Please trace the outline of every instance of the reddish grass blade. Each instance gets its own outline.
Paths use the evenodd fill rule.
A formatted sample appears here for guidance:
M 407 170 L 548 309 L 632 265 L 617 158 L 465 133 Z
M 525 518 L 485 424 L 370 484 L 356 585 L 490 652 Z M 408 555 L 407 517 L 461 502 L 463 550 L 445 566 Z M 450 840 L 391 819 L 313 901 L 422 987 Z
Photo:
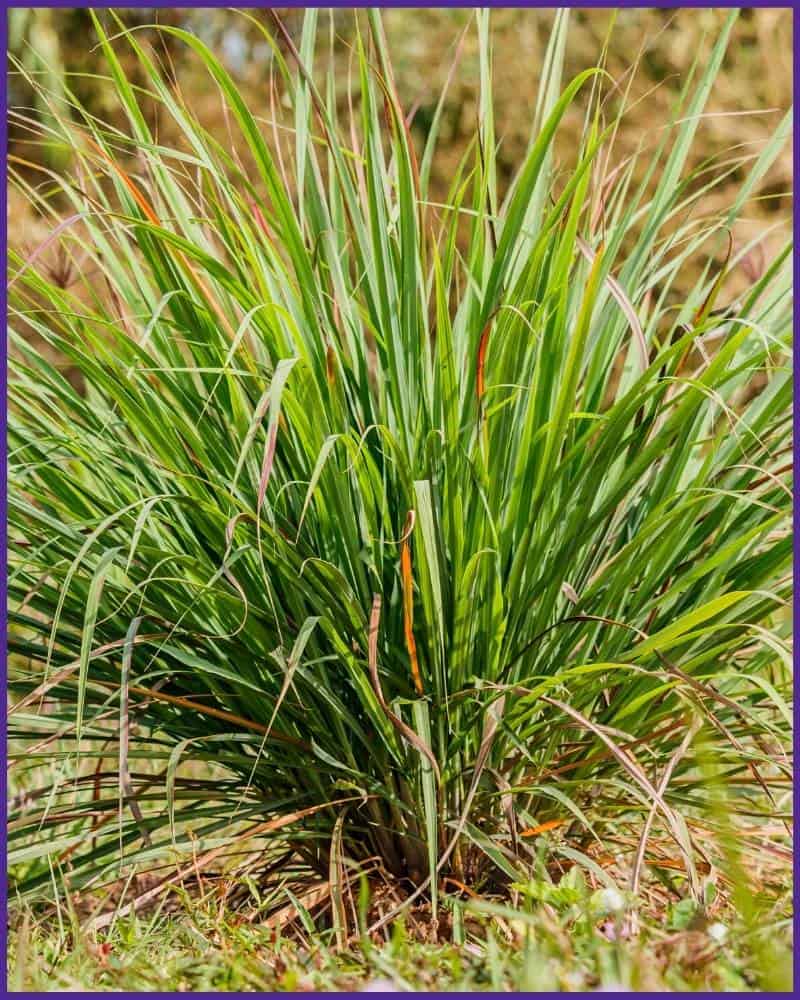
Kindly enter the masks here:
M 414 527 L 415 519 L 415 510 L 410 510 L 407 515 L 404 529 L 401 553 L 401 567 L 403 598 L 404 632 L 410 660 L 412 675 L 415 687 L 419 696 L 423 696 L 424 691 L 419 668 L 416 644 L 413 632 L 413 581 L 410 542 L 410 537 Z
M 527 829 L 521 832 L 520 836 L 525 837 L 533 837 L 568 824 L 569 820 L 565 819 L 554 819 Z
M 437 785 L 441 785 L 441 776 L 438 763 L 431 750 L 417 734 L 417 733 L 392 712 L 385 699 L 380 682 L 377 664 L 378 660 L 378 641 L 381 607 L 381 596 L 375 593 L 370 616 L 368 646 L 368 663 L 372 685 L 380 705 L 387 717 L 402 736 L 410 743 L 430 762 L 436 778 Z
M 21 276 L 58 237 L 60 233 L 80 219 L 84 218 L 87 213 L 81 212 L 72 215 L 63 221 L 49 234 L 47 238 L 34 249 L 25 260 L 20 268 L 8 282 L 7 288 L 10 288 Z

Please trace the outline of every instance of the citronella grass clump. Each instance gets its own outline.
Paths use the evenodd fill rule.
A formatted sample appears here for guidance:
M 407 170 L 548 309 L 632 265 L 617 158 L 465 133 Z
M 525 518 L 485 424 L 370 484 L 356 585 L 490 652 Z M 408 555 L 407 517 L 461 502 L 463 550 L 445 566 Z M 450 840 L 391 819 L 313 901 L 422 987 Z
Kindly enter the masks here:
M 599 67 L 560 84 L 568 15 L 556 15 L 528 151 L 506 193 L 495 174 L 490 17 L 478 12 L 481 90 L 474 137 L 443 204 L 428 195 L 442 102 L 422 149 L 416 149 L 397 95 L 379 13 L 359 16 L 346 109 L 325 70 L 328 36 L 309 9 L 296 45 L 278 23 L 267 38 L 293 112 L 290 125 L 247 105 L 217 56 L 189 32 L 163 27 L 203 63 L 227 108 L 232 141 L 215 140 L 133 31 L 97 35 L 128 130 L 108 127 L 70 98 L 49 98 L 40 136 L 70 151 L 72 167 L 39 183 L 21 168 L 14 177 L 83 271 L 76 287 L 53 279 L 37 254 L 11 257 L 10 515 L 11 727 L 20 786 L 8 832 L 15 893 L 96 887 L 168 860 L 166 883 L 216 863 L 251 871 L 281 894 L 323 874 L 336 928 L 347 926 L 354 865 L 408 879 L 436 903 L 448 879 L 487 892 L 527 880 L 539 835 L 556 830 L 555 854 L 603 875 L 592 847 L 613 829 L 635 892 L 655 838 L 694 891 L 739 818 L 785 820 L 787 787 L 791 276 L 789 244 L 753 278 L 736 311 L 726 311 L 725 281 L 750 247 L 731 247 L 730 232 L 787 139 L 788 115 L 764 148 L 686 176 L 684 166 L 726 47 L 734 11 L 684 89 L 672 122 L 641 146 L 646 178 L 634 184 L 637 162 L 615 162 L 614 137 L 626 113 L 624 95 Z M 181 136 L 167 147 L 150 128 L 117 54 L 126 45 L 140 61 L 152 100 Z M 573 161 L 555 164 L 551 148 L 562 118 L 580 95 L 588 111 Z M 742 174 L 738 196 L 722 215 L 703 215 L 704 198 L 727 170 Z M 682 267 L 710 261 L 687 299 L 671 294 Z M 54 351 L 81 377 L 77 389 L 47 357 Z

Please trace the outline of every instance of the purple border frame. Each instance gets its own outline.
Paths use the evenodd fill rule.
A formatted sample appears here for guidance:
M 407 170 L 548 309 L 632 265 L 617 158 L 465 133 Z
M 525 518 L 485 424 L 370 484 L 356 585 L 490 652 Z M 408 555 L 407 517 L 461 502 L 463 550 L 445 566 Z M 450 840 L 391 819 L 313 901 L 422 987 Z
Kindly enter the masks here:
M 637 3 L 602 0 L 584 0 L 573 5 L 535 2 L 498 3 L 488 2 L 479 4 L 450 0 L 429 4 L 414 2 L 365 3 L 334 0 L 324 5 L 300 4 L 291 0 L 282 7 L 301 9 L 312 6 L 352 9 L 374 6 L 385 8 L 471 8 L 478 7 L 551 9 L 568 6 L 576 8 L 626 8 L 651 7 L 671 9 L 690 8 L 704 9 L 745 7 L 742 3 L 706 3 L 698 1 Z M 3 398 L 0 408 L 2 463 L 0 467 L 0 599 L 2 603 L 2 649 L 0 672 L 5 689 L 7 678 L 7 420 L 5 401 L 7 397 L 7 348 L 5 342 L 0 354 L 0 380 Z M 8 992 L 6 957 L 8 929 L 7 912 L 7 857 L 5 828 L 7 804 L 7 774 L 5 763 L 7 748 L 7 701 L 3 698 L 0 749 L 3 765 L 0 769 L 0 785 L 3 802 L 3 828 L 0 834 L 3 852 L 3 869 L 0 873 L 0 942 L 4 959 L 2 978 L 3 994 Z M 123 0 L 117 3 L 83 3 L 78 0 L 36 0 L 32 3 L 11 3 L 1 0 L 4 15 L 0 21 L 0 50 L 7 54 L 9 8 L 26 7 L 55 8 L 93 7 L 97 9 L 151 7 L 136 0 Z M 2 183 L 0 187 L 0 209 L 3 227 L 0 260 L 3 275 L 7 274 L 7 149 L 8 135 L 7 114 L 7 77 L 4 71 L 0 90 L 3 100 L 3 121 L 0 133 L 0 155 L 2 159 Z M 796 391 L 793 397 L 793 419 L 794 435 L 793 460 L 795 472 L 800 464 L 800 400 Z M 800 561 L 795 541 L 793 571 L 794 584 L 793 607 L 793 622 L 800 616 Z M 794 260 L 794 289 L 800 285 L 800 255 L 796 249 L 800 230 L 800 218 L 795 210 L 793 224 L 795 245 Z M 800 74 L 800 43 L 797 37 L 797 19 L 795 15 L 793 37 L 793 73 L 795 84 Z M 226 5 L 201 0 L 191 3 L 181 0 L 168 6 L 172 9 L 219 8 Z M 754 2 L 747 7 L 800 10 L 800 0 L 787 3 Z M 800 896 L 795 859 L 793 894 L 793 926 L 797 930 Z M 800 140 L 796 127 L 793 133 L 793 178 L 797 177 L 800 160 Z M 799 993 L 800 953 L 794 948 L 793 969 L 795 990 Z M 800 806 L 800 786 L 795 782 L 793 792 L 795 818 Z M 793 512 L 793 530 L 795 538 L 800 528 L 800 512 L 795 505 Z M 793 306 L 795 329 L 800 329 L 800 308 L 795 298 Z M 246 0 L 235 5 L 240 8 L 262 8 L 263 4 Z M 793 348 L 795 372 L 800 358 L 800 345 L 796 341 Z M 0 294 L 4 315 L 7 307 L 5 279 Z M 795 758 L 800 747 L 800 736 L 795 728 L 794 740 Z M 198 992 L 193 995 L 210 997 L 226 995 L 218 992 Z M 696 996 L 711 997 L 717 993 L 697 992 Z M 133 997 L 139 993 L 120 993 L 115 995 Z M 175 993 L 155 993 L 156 996 L 171 996 Z M 795 107 L 794 119 L 797 126 L 798 112 Z M 262 995 L 282 995 L 265 991 Z M 795 993 L 778 993 L 788 997 Z M 544 993 L 551 996 L 562 995 L 557 993 Z M 795 707 L 795 723 L 799 713 Z M 642 993 L 646 996 L 661 995 Z
M 0 599 L 2 603 L 2 642 L 1 665 L 3 689 L 7 691 L 7 405 L 7 338 L 4 338 L 3 348 L 0 352 L 0 378 L 3 396 L 0 402 L 0 425 L 2 429 L 0 475 L 0 573 Z M 0 838 L 2 845 L 2 871 L 0 875 L 0 941 L 2 945 L 3 964 L 2 980 L 4 988 L 7 993 L 7 938 L 8 932 L 7 867 L 7 851 L 6 830 L 8 806 L 7 795 L 7 696 L 2 701 L 2 732 L 0 736 L 1 763 L 0 772 L 0 786 L 2 790 L 3 823 Z M 7 140 L 8 136 L 7 95 L 7 73 L 4 67 L 0 89 L 2 96 L 2 127 L 0 131 L 0 156 L 2 160 L 2 182 L 0 186 L 0 209 L 2 216 L 2 245 L 0 249 L 0 262 L 2 266 L 2 280 L 0 284 L 3 315 L 6 316 L 7 296 L 6 286 L 7 264 Z M 8 40 L 8 16 L 6 11 L 0 22 L 0 44 L 7 60 Z

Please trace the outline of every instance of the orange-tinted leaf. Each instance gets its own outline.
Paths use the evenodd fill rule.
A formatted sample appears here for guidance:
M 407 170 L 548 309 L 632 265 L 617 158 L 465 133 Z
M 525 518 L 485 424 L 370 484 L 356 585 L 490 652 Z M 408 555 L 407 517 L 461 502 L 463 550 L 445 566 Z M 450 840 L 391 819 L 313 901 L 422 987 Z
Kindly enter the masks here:
M 423 687 L 419 667 L 415 640 L 413 632 L 413 580 L 410 543 L 410 536 L 414 526 L 415 511 L 409 510 L 404 528 L 401 552 L 401 567 L 403 599 L 404 634 L 409 655 L 412 675 L 417 694 L 423 696 Z
M 683 861 L 663 858 L 651 858 L 645 858 L 645 863 L 652 867 L 685 873 L 686 871 L 686 865 Z M 708 875 L 711 869 L 708 863 L 700 859 L 695 859 L 695 866 L 698 873 L 702 875 Z
M 88 136 L 85 136 L 87 143 L 110 165 L 120 178 L 149 221 L 156 226 L 160 226 L 160 220 L 131 178 L 127 174 L 103 149 Z
M 456 878 L 449 876 L 443 880 L 445 884 L 449 884 L 453 885 L 460 890 L 460 891 L 474 899 L 480 898 L 478 894 L 472 889 Z
M 543 833 L 560 827 L 567 824 L 570 821 L 566 819 L 555 819 L 543 823 L 523 831 L 522 830 L 521 837 L 530 837 L 537 836 Z

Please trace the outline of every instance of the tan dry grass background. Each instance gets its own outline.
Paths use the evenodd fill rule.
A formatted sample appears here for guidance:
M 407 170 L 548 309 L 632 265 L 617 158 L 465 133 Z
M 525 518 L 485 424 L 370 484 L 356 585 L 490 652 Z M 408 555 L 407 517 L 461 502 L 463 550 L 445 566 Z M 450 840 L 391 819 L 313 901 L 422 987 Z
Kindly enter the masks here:
M 622 90 L 633 72 L 628 111 L 614 146 L 613 162 L 620 162 L 641 148 L 655 144 L 696 58 L 702 66 L 726 13 L 718 9 L 656 9 L 641 7 L 614 11 L 572 9 L 563 80 L 598 62 L 608 43 L 607 68 Z M 758 153 L 792 98 L 792 12 L 784 9 L 743 9 L 695 141 L 690 168 L 711 157 Z M 492 13 L 498 174 L 501 185 L 512 176 L 528 144 L 541 66 L 554 15 L 552 10 L 497 8 Z M 407 111 L 414 111 L 413 133 L 420 145 L 453 61 L 458 37 L 474 17 L 470 10 L 426 8 L 385 10 L 384 19 L 401 100 Z M 104 72 L 85 10 L 30 10 L 15 51 L 41 74 L 44 66 L 36 57 L 47 58 L 50 70 L 67 74 L 70 84 L 95 113 L 122 124 L 109 87 L 84 75 Z M 142 25 L 157 21 L 180 24 L 212 41 L 237 78 L 256 113 L 270 119 L 270 51 L 263 38 L 242 14 L 226 10 L 118 10 L 125 24 Z M 432 175 L 432 197 L 442 198 L 475 127 L 479 86 L 476 31 L 468 26 L 445 107 L 439 148 Z M 167 72 L 212 132 L 226 137 L 228 125 L 214 84 L 180 44 L 144 30 L 161 55 Z M 782 231 L 766 236 L 766 250 L 780 242 L 789 224 L 792 173 L 791 148 L 786 148 L 733 237 L 741 243 L 777 224 Z M 47 237 L 49 227 L 32 213 L 17 191 L 9 191 L 9 238 L 12 246 L 30 250 Z M 339 87 L 344 111 L 354 27 L 354 12 L 340 9 L 333 14 Z M 556 154 L 569 163 L 581 128 L 583 109 L 579 102 L 567 115 L 558 135 Z M 735 173 L 701 204 L 703 215 L 716 213 L 732 200 L 740 176 Z M 11 149 L 34 161 L 47 159 L 45 150 L 28 142 L 12 126 Z M 32 105 L 33 95 L 12 71 L 10 79 L 12 105 Z M 294 37 L 298 37 L 303 11 L 277 8 Z M 320 13 L 321 38 L 328 35 L 328 14 Z M 161 122 L 160 140 L 170 142 L 169 122 Z M 254 11 L 259 21 L 270 23 L 267 11 Z M 617 110 L 613 93 L 608 102 L 609 113 Z M 729 295 L 737 294 L 735 274 Z

